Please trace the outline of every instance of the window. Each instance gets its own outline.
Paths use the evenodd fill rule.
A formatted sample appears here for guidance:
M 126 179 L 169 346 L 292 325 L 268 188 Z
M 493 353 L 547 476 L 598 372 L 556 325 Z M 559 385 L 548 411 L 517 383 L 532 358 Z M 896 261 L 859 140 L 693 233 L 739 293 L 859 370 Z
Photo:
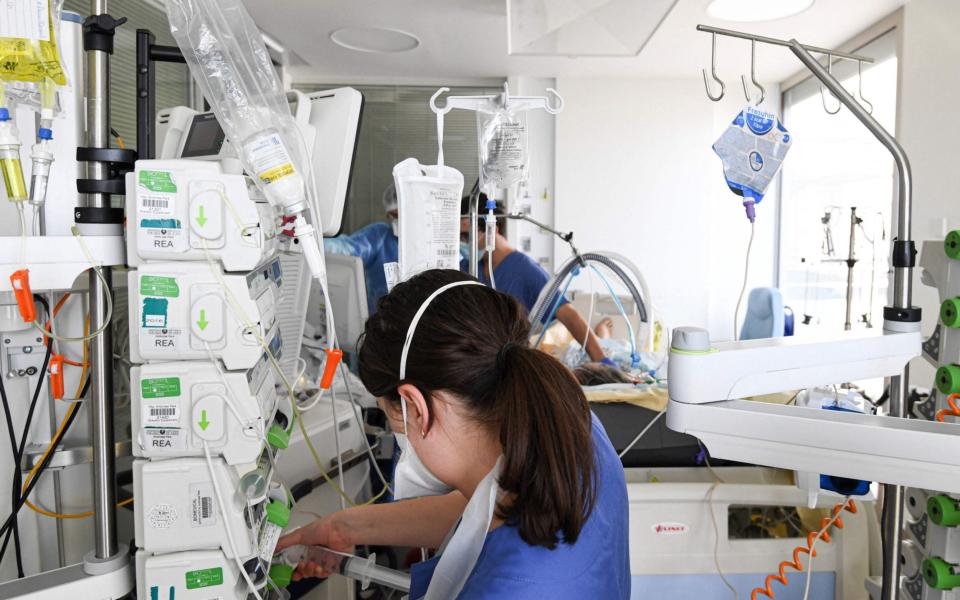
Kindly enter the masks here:
M 436 116 L 429 108 L 429 99 L 438 88 L 422 86 L 389 86 L 351 85 L 364 95 L 364 105 L 350 188 L 343 221 L 343 232 L 352 232 L 372 222 L 383 221 L 385 217 L 382 202 L 382 195 L 386 187 L 393 182 L 392 173 L 393 166 L 406 158 L 414 157 L 424 164 L 436 164 L 438 146 L 437 141 Z M 464 176 L 464 193 L 469 192 L 478 176 L 477 126 L 473 111 L 453 110 L 444 116 L 444 163 L 459 170 Z M 500 89 L 469 87 L 451 88 L 449 95 L 497 94 Z M 307 93 L 343 86 L 303 84 L 294 83 L 294 88 Z
M 166 15 L 161 0 L 111 0 L 107 11 L 115 17 L 127 17 L 128 21 L 117 29 L 114 40 L 114 51 L 110 59 L 110 126 L 120 134 L 128 148 L 136 149 L 136 32 L 137 28 L 148 29 L 156 36 L 156 44 L 177 46 L 170 32 Z M 182 105 L 190 105 L 190 76 L 185 64 L 158 63 L 156 74 L 156 105 L 158 109 Z M 63 9 L 75 12 L 86 18 L 90 10 L 90 0 L 65 0 Z
M 832 112 L 840 103 L 827 92 L 822 101 L 819 82 L 812 76 L 783 93 L 783 122 L 796 139 L 783 166 L 781 185 L 779 284 L 786 304 L 794 309 L 798 334 L 811 329 L 842 331 L 847 318 L 848 257 L 852 235 L 855 260 L 851 281 L 850 320 L 853 329 L 881 325 L 888 283 L 891 216 L 895 194 L 894 163 L 888 152 L 845 107 L 836 116 L 825 113 L 824 101 Z M 873 115 L 886 130 L 895 131 L 897 84 L 896 30 L 889 30 L 857 51 L 875 59 L 875 64 L 863 66 L 862 93 L 873 106 Z M 858 91 L 857 64 L 849 61 L 834 62 L 833 72 L 852 94 Z M 851 208 L 860 221 L 851 228 Z

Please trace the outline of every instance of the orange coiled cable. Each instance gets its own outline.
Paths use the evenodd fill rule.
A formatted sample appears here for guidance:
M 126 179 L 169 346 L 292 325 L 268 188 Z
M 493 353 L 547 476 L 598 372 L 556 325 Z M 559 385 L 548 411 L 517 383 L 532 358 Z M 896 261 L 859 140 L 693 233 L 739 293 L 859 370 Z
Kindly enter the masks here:
M 946 409 L 942 409 L 936 413 L 936 420 L 939 422 L 944 422 L 944 417 L 948 415 L 956 416 L 960 417 L 960 409 L 955 402 L 957 398 L 960 398 L 960 393 L 955 393 L 948 396 L 947 401 L 949 408 Z
M 828 530 L 832 524 L 839 529 L 843 529 L 843 523 L 838 513 L 845 510 L 856 515 L 858 508 L 852 499 L 835 505 L 831 512 L 831 517 L 824 517 L 821 521 L 820 530 L 816 532 L 812 531 L 807 534 L 806 546 L 797 546 L 793 552 L 793 561 L 782 561 L 779 566 L 779 573 L 771 574 L 766 577 L 765 586 L 753 589 L 751 593 L 751 600 L 757 600 L 758 593 L 773 599 L 775 595 L 771 586 L 775 580 L 785 587 L 788 583 L 786 575 L 786 569 L 791 568 L 798 572 L 803 572 L 804 566 L 800 559 L 800 554 L 810 554 L 815 557 L 817 552 L 813 547 L 818 538 L 828 544 L 831 540 Z

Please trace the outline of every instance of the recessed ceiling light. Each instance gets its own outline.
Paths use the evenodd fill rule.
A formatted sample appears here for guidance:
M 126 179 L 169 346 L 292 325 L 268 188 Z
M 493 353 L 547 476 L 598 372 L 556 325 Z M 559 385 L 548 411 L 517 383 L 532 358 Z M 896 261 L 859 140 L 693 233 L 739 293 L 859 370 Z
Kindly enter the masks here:
M 707 13 L 711 16 L 721 20 L 741 22 L 754 22 L 769 21 L 789 17 L 800 13 L 810 8 L 815 0 L 713 0 L 707 8 Z
M 420 44 L 420 40 L 412 34 L 397 30 L 368 27 L 359 27 L 355 28 L 343 28 L 333 31 L 330 35 L 330 39 L 339 46 L 356 51 L 376 53 L 394 53 L 407 51 L 417 48 Z

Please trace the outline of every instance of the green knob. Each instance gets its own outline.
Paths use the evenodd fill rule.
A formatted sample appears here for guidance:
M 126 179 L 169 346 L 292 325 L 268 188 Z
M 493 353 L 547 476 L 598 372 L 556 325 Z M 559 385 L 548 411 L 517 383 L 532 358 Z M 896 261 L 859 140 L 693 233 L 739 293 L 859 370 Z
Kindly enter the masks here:
M 944 590 L 952 589 L 960 586 L 960 575 L 956 575 L 954 566 L 937 557 L 933 557 L 924 559 L 921 569 L 923 577 L 928 586 L 935 589 Z
M 960 524 L 960 507 L 958 507 L 958 501 L 945 495 L 936 495 L 928 498 L 927 505 L 927 512 L 930 519 L 935 525 L 946 527 L 954 527 Z
M 269 429 L 267 433 L 267 442 L 273 447 L 279 449 L 285 449 L 289 446 L 290 436 L 288 432 L 278 425 L 274 424 Z
M 956 297 L 944 301 L 941 306 L 940 315 L 942 321 L 948 328 L 960 328 L 960 297 Z
M 265 510 L 267 521 L 276 525 L 282 528 L 287 526 L 289 522 L 291 512 L 289 507 L 283 503 L 278 501 L 272 501 L 267 505 Z
M 948 257 L 952 259 L 960 259 L 960 230 L 952 230 L 946 237 L 944 242 L 945 252 Z
M 272 564 L 269 570 L 269 577 L 278 588 L 285 588 L 290 585 L 295 567 L 282 564 Z
M 944 365 L 939 368 L 936 373 L 936 385 L 938 389 L 942 394 L 947 395 L 960 392 L 960 366 L 954 365 Z

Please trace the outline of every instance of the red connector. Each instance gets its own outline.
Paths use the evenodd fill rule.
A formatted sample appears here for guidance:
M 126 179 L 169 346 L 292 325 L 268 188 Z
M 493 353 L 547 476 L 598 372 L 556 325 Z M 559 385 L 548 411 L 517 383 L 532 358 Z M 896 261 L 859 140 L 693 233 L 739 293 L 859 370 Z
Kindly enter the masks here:
M 320 384 L 321 389 L 329 389 L 331 386 L 338 367 L 343 355 L 342 349 L 329 349 L 326 351 L 327 358 Z
M 29 272 L 26 268 L 14 272 L 10 277 L 11 284 L 21 316 L 26 323 L 30 323 L 36 320 L 36 308 L 29 282 Z
M 64 395 L 64 376 L 63 372 L 64 358 L 63 354 L 56 354 L 51 356 L 49 363 L 50 383 L 51 392 L 54 399 L 59 400 L 63 399 Z

